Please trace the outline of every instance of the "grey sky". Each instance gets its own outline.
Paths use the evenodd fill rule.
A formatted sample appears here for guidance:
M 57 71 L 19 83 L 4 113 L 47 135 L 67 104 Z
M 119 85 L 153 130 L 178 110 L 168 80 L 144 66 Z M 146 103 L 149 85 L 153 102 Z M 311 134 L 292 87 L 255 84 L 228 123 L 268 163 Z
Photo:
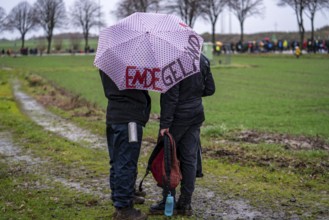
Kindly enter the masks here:
M 284 7 L 284 8 L 276 6 L 277 0 L 264 0 L 265 8 L 264 16 L 253 17 L 247 18 L 244 25 L 244 33 L 253 33 L 271 31 L 298 31 L 296 17 L 291 7 Z M 240 27 L 237 18 L 226 10 L 220 18 L 216 26 L 216 33 L 240 33 Z M 111 25 L 116 22 L 116 18 L 109 13 L 116 8 L 116 4 L 121 0 L 94 0 L 102 5 L 107 25 Z M 315 19 L 315 28 L 319 28 L 329 24 L 329 10 L 317 12 Z M 198 18 L 194 27 L 197 33 L 211 32 L 211 26 L 200 18 Z M 0 6 L 4 8 L 7 14 L 11 11 L 10 10 L 23 0 L 0 0 Z M 5 37 L 11 39 L 19 37 L 19 33 L 16 31 L 11 33 L 7 32 L 1 34 L 0 38 Z M 43 35 L 41 28 L 38 32 L 32 31 L 27 35 L 28 38 L 34 35 L 38 36 Z M 305 27 L 307 31 L 311 29 L 309 18 L 305 16 Z M 70 8 L 74 1 L 75 0 L 64 0 L 67 10 Z M 54 33 L 63 32 L 67 32 L 68 28 L 60 30 L 58 28 Z M 37 0 L 27 0 L 31 5 Z M 81 32 L 80 29 L 69 28 L 73 31 L 77 31 Z M 92 33 L 98 33 L 98 30 L 93 30 Z

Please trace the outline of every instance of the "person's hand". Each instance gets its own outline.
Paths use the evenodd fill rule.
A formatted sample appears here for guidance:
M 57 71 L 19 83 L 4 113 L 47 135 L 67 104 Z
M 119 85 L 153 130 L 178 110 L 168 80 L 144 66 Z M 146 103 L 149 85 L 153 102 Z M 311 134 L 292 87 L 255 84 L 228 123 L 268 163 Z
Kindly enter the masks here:
M 164 136 L 165 131 L 166 132 L 169 132 L 169 128 L 163 128 L 165 129 L 160 129 L 160 135 L 163 136 Z

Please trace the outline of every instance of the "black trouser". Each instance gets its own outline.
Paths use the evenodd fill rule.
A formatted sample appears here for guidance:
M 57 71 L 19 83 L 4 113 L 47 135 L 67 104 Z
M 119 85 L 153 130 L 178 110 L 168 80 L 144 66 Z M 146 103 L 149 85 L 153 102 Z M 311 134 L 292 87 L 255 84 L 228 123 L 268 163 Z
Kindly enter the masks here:
M 180 166 L 182 175 L 181 188 L 181 194 L 188 197 L 191 197 L 194 191 L 195 185 L 196 174 L 197 166 L 197 156 L 200 140 L 200 129 L 201 123 L 196 125 L 188 126 L 173 126 L 170 128 L 170 132 L 173 136 L 176 143 L 178 159 L 180 160 Z
M 119 208 L 132 206 L 133 202 L 133 198 L 135 189 L 135 185 L 137 169 L 137 165 L 140 152 L 142 137 L 143 132 L 142 125 L 137 124 L 138 142 L 130 143 L 128 139 L 128 124 L 111 124 L 107 126 L 107 138 L 111 169 L 110 167 L 110 180 L 111 196 L 115 207 Z

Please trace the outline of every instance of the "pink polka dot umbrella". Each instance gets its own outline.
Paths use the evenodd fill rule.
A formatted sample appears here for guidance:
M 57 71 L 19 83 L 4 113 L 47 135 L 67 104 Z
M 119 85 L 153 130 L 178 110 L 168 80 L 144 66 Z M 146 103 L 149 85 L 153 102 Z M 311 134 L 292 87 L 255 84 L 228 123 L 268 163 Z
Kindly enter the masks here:
M 97 51 L 94 62 L 95 66 L 107 74 L 114 82 L 120 90 L 129 89 L 151 90 L 164 93 L 174 85 L 185 78 L 195 73 L 199 72 L 199 61 L 203 39 L 181 20 L 181 19 L 174 15 L 153 13 L 143 13 L 137 12 L 121 20 L 116 24 L 101 31 L 99 38 Z

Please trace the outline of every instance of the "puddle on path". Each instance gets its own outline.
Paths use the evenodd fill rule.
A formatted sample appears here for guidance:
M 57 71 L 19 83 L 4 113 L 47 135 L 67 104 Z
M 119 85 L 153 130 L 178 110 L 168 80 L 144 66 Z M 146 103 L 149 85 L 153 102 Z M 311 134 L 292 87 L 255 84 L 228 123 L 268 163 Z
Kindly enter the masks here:
M 80 143 L 84 146 L 91 148 L 95 148 L 106 149 L 106 141 L 105 137 L 101 137 L 93 134 L 88 131 L 83 129 L 52 113 L 48 111 L 40 104 L 34 99 L 25 93 L 20 90 L 20 85 L 18 80 L 15 80 L 13 84 L 15 98 L 20 104 L 23 112 L 24 112 L 35 122 L 46 130 L 53 132 L 71 141 Z

